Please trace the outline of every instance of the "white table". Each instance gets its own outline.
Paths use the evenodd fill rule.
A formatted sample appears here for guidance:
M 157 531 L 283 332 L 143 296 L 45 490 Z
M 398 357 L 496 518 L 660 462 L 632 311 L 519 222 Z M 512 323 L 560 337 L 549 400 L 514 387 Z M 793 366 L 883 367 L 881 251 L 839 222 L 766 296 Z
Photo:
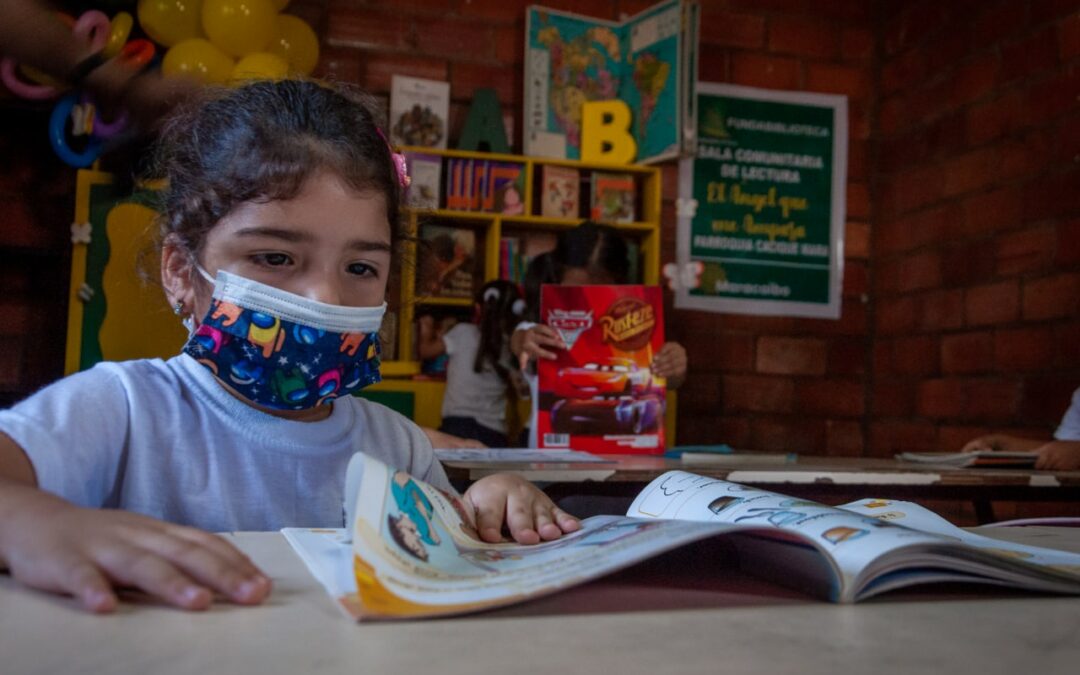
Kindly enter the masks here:
M 391 624 L 355 624 L 345 619 L 278 533 L 243 533 L 230 536 L 275 580 L 275 592 L 264 606 L 249 608 L 221 604 L 204 613 L 191 613 L 143 602 L 125 604 L 112 616 L 92 616 L 78 609 L 72 600 L 26 590 L 6 576 L 0 576 L 0 671 L 3 675 L 86 673 L 170 675 L 176 673 L 398 673 L 443 675 L 501 673 L 585 673 L 605 675 L 695 673 L 957 673 L 1045 675 L 1080 672 L 1080 598 L 1050 597 L 991 590 L 951 589 L 902 591 L 850 607 L 815 601 L 726 569 L 722 579 L 698 589 L 692 572 L 679 575 L 668 584 L 658 583 L 658 575 L 670 580 L 671 565 L 656 564 L 524 605 L 472 617 Z M 982 534 L 1080 552 L 1080 528 L 978 528 Z

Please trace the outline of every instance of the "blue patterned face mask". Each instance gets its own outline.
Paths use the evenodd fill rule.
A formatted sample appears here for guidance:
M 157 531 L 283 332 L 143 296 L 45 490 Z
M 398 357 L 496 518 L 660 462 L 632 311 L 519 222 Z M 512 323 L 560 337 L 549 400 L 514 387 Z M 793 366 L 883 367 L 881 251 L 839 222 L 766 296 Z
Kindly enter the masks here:
M 387 304 L 374 307 L 347 307 L 318 302 L 222 270 L 217 273 L 210 309 L 183 349 L 241 395 L 256 404 L 273 409 L 290 410 L 308 409 L 350 394 L 380 380 L 380 347 L 378 333 Z M 210 281 L 209 275 L 199 267 L 199 272 Z

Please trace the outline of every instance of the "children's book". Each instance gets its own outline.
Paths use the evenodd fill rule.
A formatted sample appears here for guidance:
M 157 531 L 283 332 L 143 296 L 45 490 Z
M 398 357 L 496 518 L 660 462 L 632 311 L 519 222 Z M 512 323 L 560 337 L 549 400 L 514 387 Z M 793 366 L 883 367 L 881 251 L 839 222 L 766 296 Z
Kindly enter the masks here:
M 663 454 L 665 445 L 664 424 L 666 381 L 651 371 L 654 356 L 664 344 L 662 299 L 660 287 L 623 285 L 595 286 L 564 286 L 546 285 L 541 288 L 540 319 L 559 334 L 567 348 L 558 352 L 555 360 L 541 359 L 538 363 L 538 443 L 541 448 L 574 448 L 599 454 Z
M 971 583 L 1061 594 L 1080 594 L 1080 555 L 988 538 L 957 528 L 932 512 L 913 503 L 883 499 L 863 499 L 837 508 L 682 471 L 670 471 L 652 481 L 635 499 L 625 516 L 597 516 L 583 520 L 581 529 L 559 539 L 530 546 L 482 543 L 476 536 L 468 508 L 457 498 L 359 453 L 350 461 L 346 478 L 346 529 L 285 528 L 282 532 L 315 577 L 347 615 L 356 620 L 406 619 L 469 613 L 520 602 L 566 589 L 684 545 L 711 537 L 722 537 L 737 551 L 738 564 L 744 571 L 832 603 L 853 603 L 903 587 L 942 582 Z M 724 562 L 717 562 L 717 574 L 724 574 Z
M 593 172 L 591 178 L 591 216 L 593 220 L 611 222 L 632 222 L 635 218 L 635 197 L 636 193 L 634 177 L 630 174 L 598 172 Z
M 476 233 L 470 229 L 440 225 L 426 224 L 421 227 L 421 238 L 426 242 L 429 255 L 424 256 L 424 263 L 420 269 L 417 291 L 419 295 L 438 297 L 472 298 L 476 256 Z
M 416 153 L 408 153 L 406 157 L 408 165 L 408 174 L 411 180 L 406 193 L 406 204 L 411 207 L 419 209 L 439 209 L 440 188 L 442 181 L 442 159 L 438 156 Z
M 536 6 L 528 7 L 526 18 L 524 145 L 526 155 L 580 159 L 582 106 L 585 102 L 621 99 L 633 111 L 630 132 L 637 145 L 637 161 L 647 163 L 668 159 L 692 151 L 695 131 L 693 95 L 694 90 L 698 25 L 697 3 L 691 0 L 666 0 L 622 21 L 613 21 Z
M 450 95 L 450 86 L 449 82 L 394 75 L 391 82 L 390 119 L 391 142 L 395 145 L 433 147 L 443 149 L 447 147 L 448 118 Z
M 520 163 L 497 161 L 490 161 L 488 165 L 487 189 L 484 196 L 483 210 L 514 216 L 525 214 L 526 210 L 524 199 L 524 166 Z
M 909 452 L 896 454 L 896 458 L 905 461 L 927 464 L 946 465 L 953 467 L 988 468 L 1033 468 L 1038 457 L 1038 453 L 1030 452 L 979 451 L 964 453 L 917 453 Z
M 561 218 L 578 218 L 580 207 L 580 172 L 575 168 L 551 165 L 543 165 L 541 172 L 541 213 L 542 217 Z

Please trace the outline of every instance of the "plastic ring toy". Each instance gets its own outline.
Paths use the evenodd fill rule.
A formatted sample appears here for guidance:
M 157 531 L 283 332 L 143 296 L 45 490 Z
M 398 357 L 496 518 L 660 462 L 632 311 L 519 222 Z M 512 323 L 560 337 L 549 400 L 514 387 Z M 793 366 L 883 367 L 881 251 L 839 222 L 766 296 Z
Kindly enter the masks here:
M 74 152 L 68 144 L 66 136 L 66 126 L 77 99 L 76 93 L 69 93 L 60 99 L 54 108 L 50 117 L 49 130 L 49 137 L 51 145 L 60 159 L 74 168 L 85 168 L 91 165 L 99 156 L 103 145 L 101 140 L 92 136 L 88 139 L 86 147 L 81 153 Z
M 111 58 L 119 54 L 130 36 L 134 21 L 130 13 L 121 11 L 114 16 L 110 24 L 110 29 L 106 43 L 102 51 L 102 55 L 106 58 Z
M 107 16 L 103 12 L 96 10 L 90 10 L 83 13 L 76 21 L 72 32 L 75 37 L 89 40 L 92 52 L 100 52 L 105 46 L 110 36 L 110 22 Z
M 129 119 L 127 113 L 123 111 L 119 112 L 114 120 L 110 122 L 106 122 L 100 114 L 100 108 L 89 95 L 84 93 L 80 99 L 80 103 L 92 105 L 94 110 L 92 129 L 92 136 L 99 139 L 107 139 L 116 135 L 125 129 L 128 125 Z
M 138 69 L 145 67 L 154 57 L 156 49 L 153 43 L 149 39 L 139 39 L 133 40 L 124 45 L 119 55 L 119 57 L 125 65 Z
M 4 57 L 0 63 L 0 79 L 12 93 L 22 98 L 32 100 L 43 100 L 53 97 L 58 92 L 54 86 L 29 84 L 19 79 L 16 73 L 16 63 L 11 57 Z

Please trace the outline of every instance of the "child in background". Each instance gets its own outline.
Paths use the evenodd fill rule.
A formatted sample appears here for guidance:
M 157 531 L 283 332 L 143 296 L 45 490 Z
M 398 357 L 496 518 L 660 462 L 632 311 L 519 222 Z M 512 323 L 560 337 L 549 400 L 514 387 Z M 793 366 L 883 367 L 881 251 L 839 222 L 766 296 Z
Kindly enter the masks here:
M 443 354 L 448 356 L 447 381 L 442 408 L 442 422 L 439 431 L 464 438 L 475 439 L 491 447 L 508 447 L 506 416 L 507 394 L 513 363 L 508 347 L 508 339 L 524 310 L 524 303 L 515 285 L 509 281 L 495 280 L 484 284 L 475 301 L 480 326 L 470 323 L 458 323 L 444 333 L 436 331 L 431 317 L 421 317 L 418 344 L 419 356 L 426 359 Z
M 184 609 L 206 609 L 216 592 L 242 605 L 260 603 L 270 591 L 270 580 L 230 543 L 206 531 L 275 530 L 287 526 L 341 527 L 346 463 L 355 452 L 363 452 L 445 490 L 451 486 L 420 429 L 400 414 L 349 394 L 379 379 L 378 332 L 399 226 L 403 166 L 375 125 L 369 102 L 343 91 L 304 81 L 261 82 L 212 94 L 169 122 L 159 152 L 161 174 L 168 180 L 160 210 L 162 281 L 169 303 L 193 331 L 181 354 L 170 359 L 104 363 L 55 383 L 0 414 L 0 563 L 26 586 L 73 595 L 94 612 L 108 612 L 118 603 L 113 585 L 136 587 Z M 504 524 L 519 543 L 553 539 L 580 526 L 522 478 L 502 475 L 478 481 L 463 495 L 483 539 L 499 542 Z
M 1035 469 L 1064 471 L 1080 469 L 1080 387 L 1074 391 L 1071 402 L 1054 434 L 1054 441 L 1049 441 L 1023 438 L 1002 434 L 990 434 L 973 439 L 964 446 L 962 452 L 988 451 L 1011 452 L 1034 452 L 1039 455 L 1035 464 Z
M 540 286 L 546 282 L 569 286 L 587 285 L 625 284 L 628 280 L 630 266 L 628 249 L 625 241 L 614 228 L 586 221 L 574 229 L 561 232 L 555 250 L 546 258 L 539 256 L 531 263 L 526 275 L 526 294 L 529 305 L 528 316 L 531 320 L 519 323 L 511 338 L 511 350 L 519 360 L 523 373 L 530 373 L 529 364 L 535 358 L 554 359 L 558 357 L 553 350 L 566 348 L 562 340 L 552 328 L 540 322 L 539 311 Z M 667 388 L 678 388 L 685 379 L 687 368 L 686 351 L 678 342 L 666 342 L 656 354 L 651 367 L 653 374 L 667 379 Z M 538 384 L 536 375 L 531 373 L 528 377 L 531 390 L 532 409 L 528 434 L 528 447 L 538 447 L 535 422 L 538 415 Z

